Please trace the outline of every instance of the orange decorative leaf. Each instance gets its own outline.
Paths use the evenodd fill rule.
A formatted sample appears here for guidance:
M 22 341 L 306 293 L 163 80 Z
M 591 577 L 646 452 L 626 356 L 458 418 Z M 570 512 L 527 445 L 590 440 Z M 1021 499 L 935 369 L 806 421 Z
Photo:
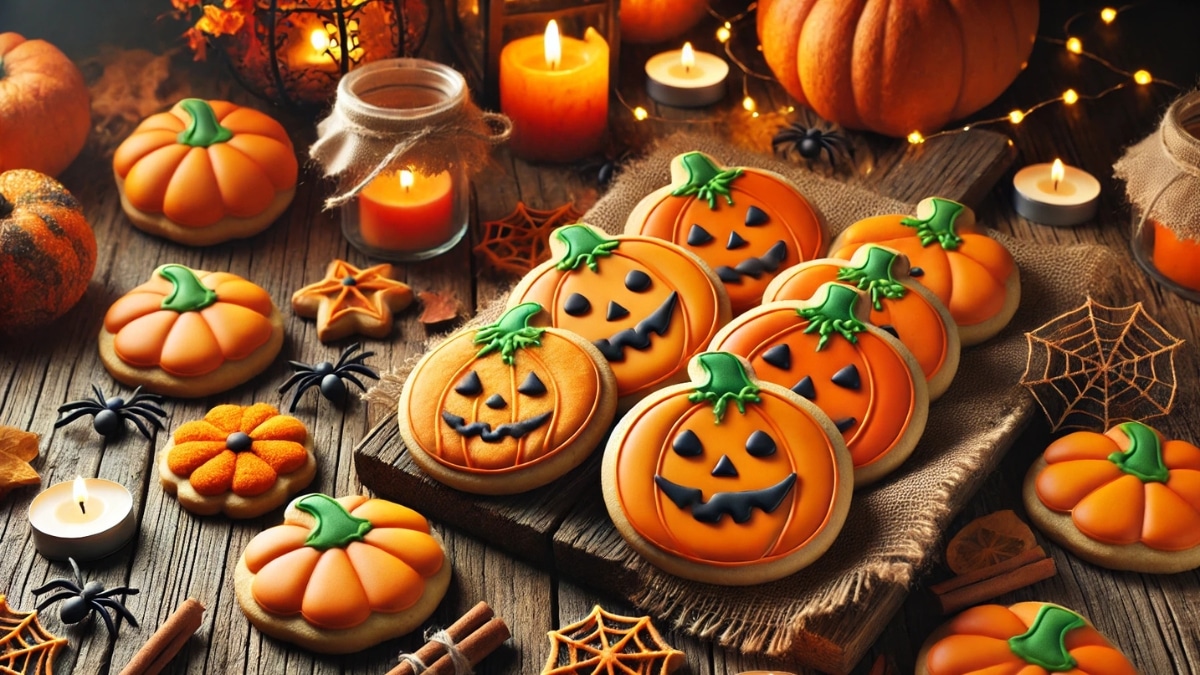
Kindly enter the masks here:
M 947 547 L 946 561 L 951 570 L 960 575 L 986 568 L 1009 559 L 1037 545 L 1032 530 L 1011 510 L 1002 510 L 971 521 L 952 538 Z
M 37 612 L 18 612 L 8 607 L 5 596 L 0 593 L 0 672 L 22 675 L 52 675 L 54 659 L 58 650 L 67 645 L 67 639 L 54 636 L 41 627 L 37 619 Z
M 452 293 L 440 291 L 424 291 L 417 294 L 422 304 L 423 310 L 417 321 L 427 325 L 441 323 L 453 320 L 459 316 L 462 306 L 458 298 Z
M 550 257 L 549 238 L 551 231 L 560 226 L 577 222 L 582 215 L 571 202 L 550 210 L 529 209 L 523 202 L 518 202 L 514 211 L 499 220 L 483 222 L 478 244 L 474 247 L 474 252 L 482 257 L 486 265 L 498 271 L 518 276 L 523 275 Z
M 4 498 L 10 490 L 24 486 L 40 484 L 40 475 L 28 463 L 38 456 L 38 435 L 8 426 L 0 426 L 0 499 Z

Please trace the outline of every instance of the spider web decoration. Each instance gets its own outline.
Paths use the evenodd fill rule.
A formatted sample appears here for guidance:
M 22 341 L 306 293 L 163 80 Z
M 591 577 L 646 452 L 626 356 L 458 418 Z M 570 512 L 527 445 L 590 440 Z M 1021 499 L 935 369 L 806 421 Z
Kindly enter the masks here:
M 1168 414 L 1174 404 L 1176 389 L 1174 353 L 1183 342 L 1170 334 L 1144 311 L 1142 303 L 1118 308 L 1104 306 L 1088 298 L 1084 305 L 1052 320 L 1026 335 L 1028 340 L 1028 362 L 1021 383 L 1029 389 L 1051 422 L 1052 430 L 1066 428 L 1103 430 L 1122 420 L 1143 420 Z
M 683 653 L 668 646 L 652 624 L 649 617 L 626 617 L 608 613 L 597 605 L 587 617 L 577 623 L 549 633 L 552 651 L 542 675 L 666 675 L 681 665 L 684 659 Z
M 5 596 L 0 593 L 0 672 L 24 675 L 53 675 L 53 662 L 57 651 L 67 645 L 67 640 L 48 633 L 37 620 L 37 612 L 18 612 L 9 608 Z
M 514 211 L 499 220 L 483 222 L 479 243 L 472 250 L 482 257 L 488 266 L 501 272 L 522 276 L 550 257 L 549 238 L 551 231 L 558 227 L 577 222 L 582 215 L 571 202 L 550 210 L 529 209 L 523 202 L 518 202 Z

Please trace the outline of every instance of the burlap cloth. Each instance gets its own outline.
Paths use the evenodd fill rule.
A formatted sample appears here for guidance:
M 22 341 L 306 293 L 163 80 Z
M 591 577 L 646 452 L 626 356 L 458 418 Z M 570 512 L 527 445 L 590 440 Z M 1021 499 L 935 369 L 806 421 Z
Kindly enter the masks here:
M 1114 176 L 1125 182 L 1126 196 L 1141 218 L 1149 218 L 1166 226 L 1180 239 L 1200 241 L 1200 158 L 1200 91 L 1192 91 L 1175 100 L 1164 115 L 1157 129 L 1140 142 L 1130 147 L 1114 165 Z
M 1011 249 L 1020 269 L 1022 296 L 1019 310 L 1006 331 L 986 343 L 964 351 L 953 385 L 931 408 L 927 428 L 912 457 L 885 481 L 855 493 L 848 519 L 834 546 L 809 568 L 782 580 L 754 587 L 720 587 L 674 578 L 629 552 L 630 567 L 645 583 L 627 600 L 678 629 L 749 652 L 784 655 L 797 650 L 796 635 L 807 623 L 830 620 L 860 621 L 871 613 L 875 592 L 887 585 L 909 585 L 920 568 L 935 556 L 944 529 L 996 465 L 1034 410 L 1033 400 L 1018 383 L 1027 362 L 1025 332 L 1082 303 L 1087 295 L 1108 300 L 1122 283 L 1124 265 L 1108 247 L 1089 245 L 1059 246 L 1020 241 L 998 234 L 994 235 Z M 669 182 L 669 159 L 691 149 L 707 152 L 724 164 L 771 169 L 792 179 L 821 212 L 832 235 L 862 217 L 886 213 L 913 213 L 913 206 L 816 175 L 767 156 L 732 147 L 710 138 L 680 134 L 661 141 L 645 159 L 629 165 L 583 220 L 614 234 L 622 230 L 628 213 L 643 196 Z M 394 406 L 403 368 L 370 393 L 371 400 Z M 503 296 L 482 307 L 472 323 L 495 321 L 505 304 Z M 620 595 L 625 589 L 607 589 Z

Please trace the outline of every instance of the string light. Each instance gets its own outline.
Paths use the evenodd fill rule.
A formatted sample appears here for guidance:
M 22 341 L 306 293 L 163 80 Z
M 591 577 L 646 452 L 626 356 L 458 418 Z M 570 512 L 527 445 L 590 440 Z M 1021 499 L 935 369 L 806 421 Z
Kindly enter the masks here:
M 1024 112 L 1020 110 L 1013 110 L 1008 114 L 1008 118 L 1011 123 L 1015 125 L 1020 124 L 1023 120 L 1025 116 Z
M 643 121 L 647 119 L 649 115 L 646 109 L 641 106 L 637 106 L 633 111 L 634 117 L 639 121 Z
M 1082 54 L 1083 50 L 1082 43 L 1080 39 L 1076 37 L 1069 37 L 1066 41 L 1066 49 L 1070 52 L 1077 55 Z
M 1110 7 L 1106 7 L 1101 10 L 1100 15 L 1101 19 L 1106 25 L 1111 23 L 1117 18 L 1118 10 Z
M 925 142 L 924 136 L 918 131 L 913 130 L 907 137 L 908 143 L 915 145 L 920 144 Z
M 1146 85 L 1154 81 L 1151 75 L 1147 70 L 1139 69 L 1133 73 L 1133 80 L 1140 85 Z
M 718 41 L 723 44 L 729 41 L 732 35 L 730 23 L 728 21 L 717 30 L 716 35 Z
M 1067 105 L 1073 105 L 1079 100 L 1079 96 L 1077 92 L 1073 89 L 1068 88 L 1063 94 L 1062 97 L 1062 101 Z

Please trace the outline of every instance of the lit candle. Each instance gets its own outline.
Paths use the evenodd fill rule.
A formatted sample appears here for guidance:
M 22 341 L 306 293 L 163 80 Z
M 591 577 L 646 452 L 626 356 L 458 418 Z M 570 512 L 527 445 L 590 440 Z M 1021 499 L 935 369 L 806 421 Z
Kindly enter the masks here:
M 1097 179 L 1081 169 L 1064 165 L 1061 160 L 1056 159 L 1053 164 L 1042 163 L 1025 167 L 1014 176 L 1014 205 L 1017 212 L 1029 220 L 1043 224 L 1057 226 L 1075 225 L 1091 219 L 1095 215 L 1098 205 L 1100 185 Z
M 725 96 L 725 81 L 729 72 L 729 66 L 721 57 L 705 52 L 695 52 L 690 43 L 684 43 L 683 49 L 660 53 L 650 58 L 645 67 L 647 78 L 647 93 L 657 102 L 676 107 L 703 107 L 720 101 Z
M 108 480 L 77 477 L 74 481 L 55 484 L 35 497 L 28 511 L 35 546 L 42 555 L 51 560 L 65 560 L 70 557 L 80 560 L 95 560 L 112 554 L 127 544 L 134 536 L 137 526 L 133 511 L 133 496 L 124 486 Z
M 367 185 L 358 196 L 361 237 L 368 246 L 391 251 L 423 251 L 436 248 L 454 236 L 456 232 L 453 226 L 453 195 L 451 174 L 446 171 L 431 177 L 417 172 L 402 170 L 396 173 L 383 174 Z
M 298 69 L 313 69 L 333 72 L 338 70 L 338 63 L 339 57 L 335 52 L 337 48 L 332 39 L 328 29 L 321 27 L 311 29 L 307 41 L 301 40 L 296 41 L 289 52 L 289 62 L 292 67 Z
M 559 162 L 573 161 L 599 151 L 607 127 L 609 47 L 599 33 L 590 27 L 582 40 L 559 36 L 557 22 L 551 20 L 543 36 L 530 36 L 510 42 L 502 50 L 500 60 L 500 109 L 512 119 L 513 129 L 510 146 L 514 154 L 526 159 Z

